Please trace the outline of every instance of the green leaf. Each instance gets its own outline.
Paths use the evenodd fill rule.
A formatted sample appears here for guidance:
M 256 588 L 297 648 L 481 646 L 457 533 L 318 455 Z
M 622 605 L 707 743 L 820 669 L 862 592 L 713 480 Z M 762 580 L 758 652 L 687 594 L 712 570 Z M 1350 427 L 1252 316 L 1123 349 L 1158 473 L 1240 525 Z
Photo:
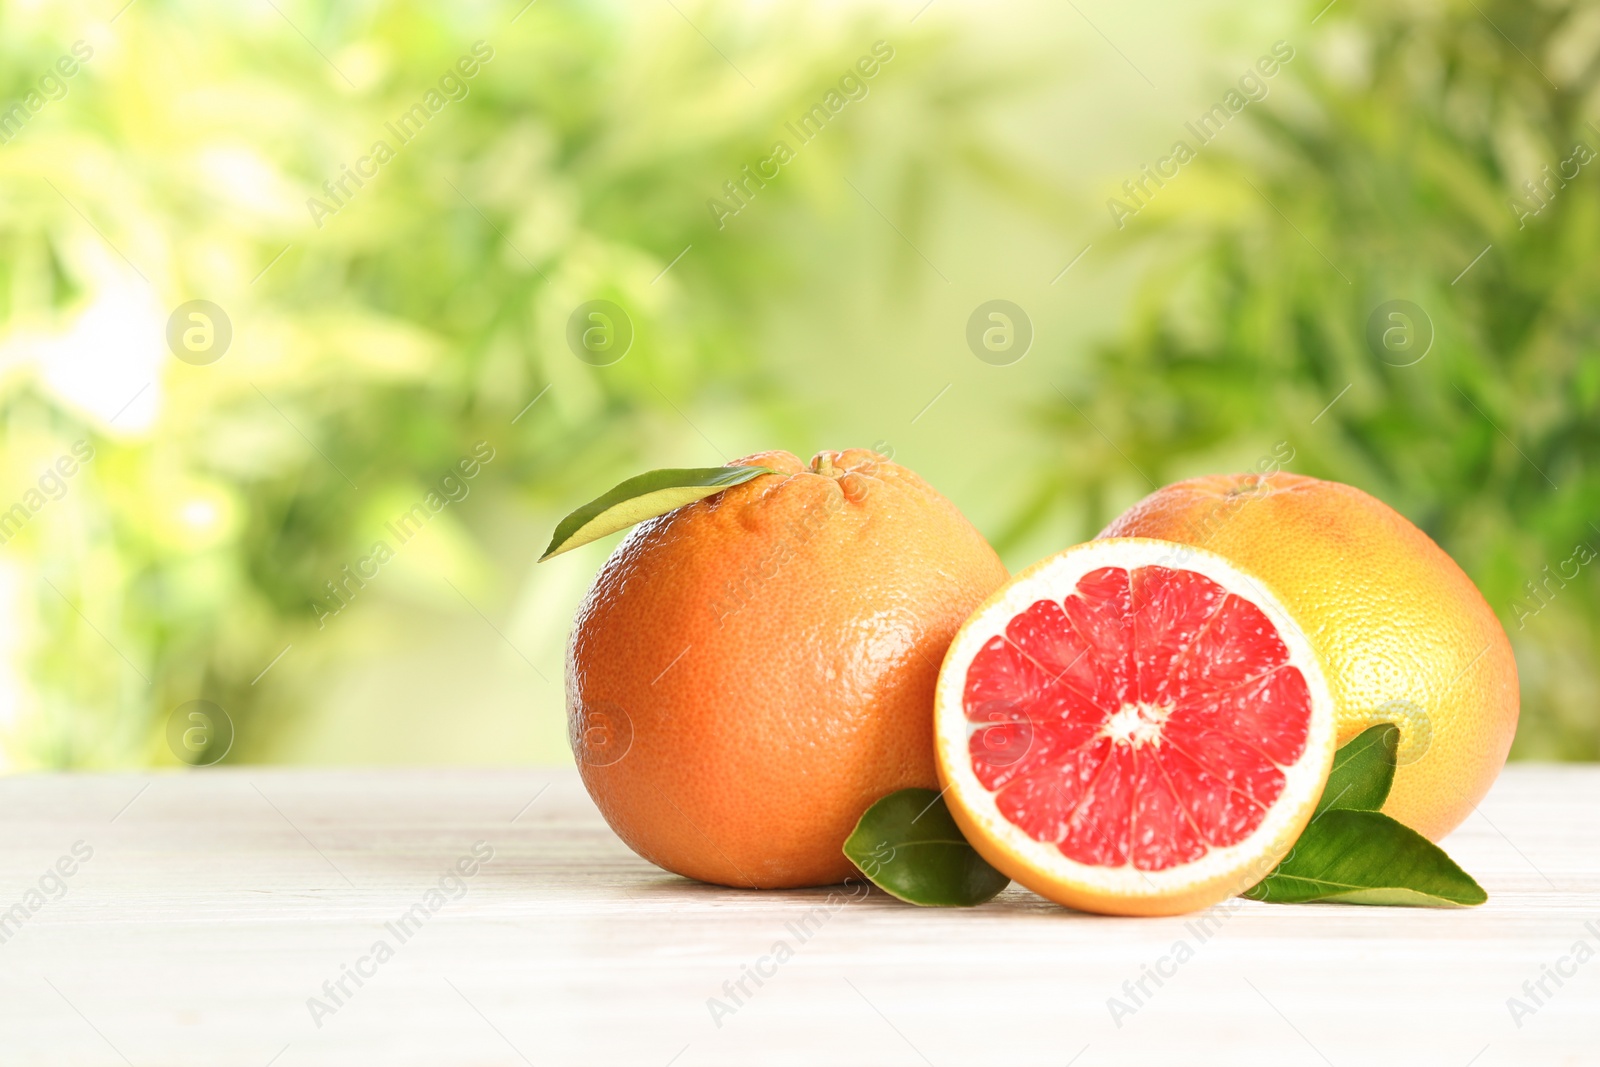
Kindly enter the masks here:
M 1009 885 L 1009 879 L 990 865 L 970 846 L 954 822 L 940 794 L 931 789 L 909 788 L 890 794 L 869 807 L 842 848 L 845 854 L 878 887 L 905 902 L 925 906 L 973 906 L 991 899 Z
M 1394 775 L 1400 734 L 1398 727 L 1392 723 L 1381 723 L 1369 728 L 1340 748 L 1335 756 L 1329 778 L 1315 811 L 1316 816 L 1331 808 L 1372 811 L 1380 810 L 1391 788 Z
M 638 523 L 667 513 L 763 475 L 780 473 L 769 468 L 749 466 L 688 469 L 659 469 L 627 479 L 603 495 L 574 511 L 558 524 L 548 547 L 540 558 L 540 562 Z
M 1483 889 L 1439 848 L 1419 834 L 1380 812 L 1329 808 L 1310 823 L 1290 853 L 1264 880 L 1243 894 L 1252 899 L 1278 903 L 1321 901 L 1376 905 L 1433 906 L 1473 906 L 1488 899 Z

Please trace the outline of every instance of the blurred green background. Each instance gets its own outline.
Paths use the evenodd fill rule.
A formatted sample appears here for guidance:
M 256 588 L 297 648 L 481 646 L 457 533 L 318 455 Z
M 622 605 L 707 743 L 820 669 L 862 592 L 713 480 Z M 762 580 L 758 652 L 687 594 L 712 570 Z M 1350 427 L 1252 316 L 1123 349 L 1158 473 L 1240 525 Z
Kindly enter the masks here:
M 557 518 L 621 478 L 649 467 L 714 465 L 750 451 L 876 446 L 915 469 L 963 508 L 1014 569 L 1093 533 L 1156 484 L 1290 454 L 1287 470 L 1358 484 L 1414 519 L 1462 563 L 1509 628 L 1523 677 L 1518 757 L 1600 758 L 1600 609 L 1588 546 L 1600 547 L 1594 458 L 1600 438 L 1599 114 L 1600 8 L 1553 2 L 1244 4 L 930 4 L 443 2 L 16 0 L 0 5 L 0 360 L 5 441 L 0 486 L 0 764 L 9 769 L 176 764 L 168 727 L 194 699 L 227 712 L 229 763 L 515 763 L 567 761 L 560 663 L 573 608 L 615 538 L 533 567 Z M 1034 334 L 1024 358 L 980 360 L 965 339 L 974 308 L 998 298 L 1022 308 Z M 623 308 L 634 337 L 623 359 L 579 359 L 566 335 L 575 308 L 599 298 Z M 433 490 L 449 501 L 403 546 L 386 530 Z M 734 201 L 724 185 L 768 164 L 779 140 L 792 156 Z M 804 141 L 788 127 L 839 90 L 822 132 Z M 874 75 L 846 79 L 877 48 Z

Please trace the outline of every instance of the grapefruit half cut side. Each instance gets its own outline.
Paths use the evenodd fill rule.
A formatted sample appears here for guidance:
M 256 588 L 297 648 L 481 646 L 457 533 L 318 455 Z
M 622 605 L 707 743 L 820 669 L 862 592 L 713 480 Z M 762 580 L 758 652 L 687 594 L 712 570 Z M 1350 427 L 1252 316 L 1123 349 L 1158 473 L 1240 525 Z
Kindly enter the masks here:
M 938 767 L 948 807 L 973 846 L 996 868 L 1044 897 L 1079 910 L 1134 915 L 1178 914 L 1215 904 L 1259 881 L 1290 850 L 1321 796 L 1337 744 L 1334 705 L 1321 665 L 1302 631 L 1262 583 L 1213 553 L 1158 540 L 1115 537 L 1070 548 L 1018 574 L 969 618 L 949 648 L 938 682 L 935 717 Z

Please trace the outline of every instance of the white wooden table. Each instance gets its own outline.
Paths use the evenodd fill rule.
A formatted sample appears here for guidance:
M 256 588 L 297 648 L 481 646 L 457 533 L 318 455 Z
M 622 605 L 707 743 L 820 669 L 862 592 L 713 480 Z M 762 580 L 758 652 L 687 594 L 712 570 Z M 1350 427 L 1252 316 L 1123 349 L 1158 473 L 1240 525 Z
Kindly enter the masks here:
M 1106 919 L 1061 910 L 1015 887 L 983 908 L 940 912 L 829 890 L 757 893 L 693 884 L 649 867 L 608 832 L 571 770 L 293 772 L 250 768 L 161 775 L 27 776 L 0 780 L 0 910 L 0 976 L 0 1064 L 93 1065 L 522 1064 L 867 1064 L 954 1067 L 977 1064 L 1487 1065 L 1600 1062 L 1600 961 L 1567 957 L 1580 939 L 1600 953 L 1600 767 L 1513 765 L 1447 848 L 1491 893 L 1478 910 L 1431 911 L 1239 903 L 1206 919 Z M 428 894 L 481 841 L 493 856 L 429 901 Z M 1556 966 L 1571 973 L 1536 1005 L 1522 985 Z M 1170 974 L 1132 1000 L 1146 964 Z M 1535 1009 L 1515 1020 L 1506 1002 L 1515 995 Z

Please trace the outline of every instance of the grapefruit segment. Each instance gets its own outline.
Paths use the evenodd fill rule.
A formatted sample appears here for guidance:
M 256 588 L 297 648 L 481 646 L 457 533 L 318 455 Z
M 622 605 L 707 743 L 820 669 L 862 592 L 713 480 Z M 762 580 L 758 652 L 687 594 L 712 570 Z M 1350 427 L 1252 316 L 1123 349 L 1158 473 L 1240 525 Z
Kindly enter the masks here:
M 1099 692 L 1104 673 L 1096 669 L 1096 660 L 1088 658 L 1095 649 L 1067 619 L 1060 604 L 1050 601 L 1040 601 L 1013 620 L 1006 628 L 1005 638 L 1012 655 L 1025 661 L 1031 671 L 1042 672 L 1046 679 L 1073 689 L 1092 703 L 1108 708 L 1111 691 Z
M 1303 674 L 1292 668 L 1276 670 L 1235 688 L 1218 693 L 1189 693 L 1173 705 L 1172 721 L 1180 727 L 1190 723 L 1206 725 L 1248 740 L 1279 765 L 1293 762 L 1305 744 L 1309 722 L 1304 710 L 1311 700 Z
M 1310 816 L 1328 775 L 1336 740 L 1334 709 L 1321 666 L 1304 634 L 1260 582 L 1211 553 L 1148 539 L 1107 539 L 1069 549 L 1018 575 L 974 614 L 955 637 L 941 671 L 936 700 L 936 745 L 947 804 L 971 842 L 988 861 L 1020 883 L 1065 905 L 1110 913 L 1169 914 L 1206 906 L 1253 885 L 1287 852 Z
M 1159 565 L 1139 569 L 1133 576 L 1133 596 L 1136 655 L 1140 701 L 1159 706 L 1167 701 L 1174 664 L 1220 607 L 1226 594 L 1210 580 L 1192 571 L 1181 571 Z

